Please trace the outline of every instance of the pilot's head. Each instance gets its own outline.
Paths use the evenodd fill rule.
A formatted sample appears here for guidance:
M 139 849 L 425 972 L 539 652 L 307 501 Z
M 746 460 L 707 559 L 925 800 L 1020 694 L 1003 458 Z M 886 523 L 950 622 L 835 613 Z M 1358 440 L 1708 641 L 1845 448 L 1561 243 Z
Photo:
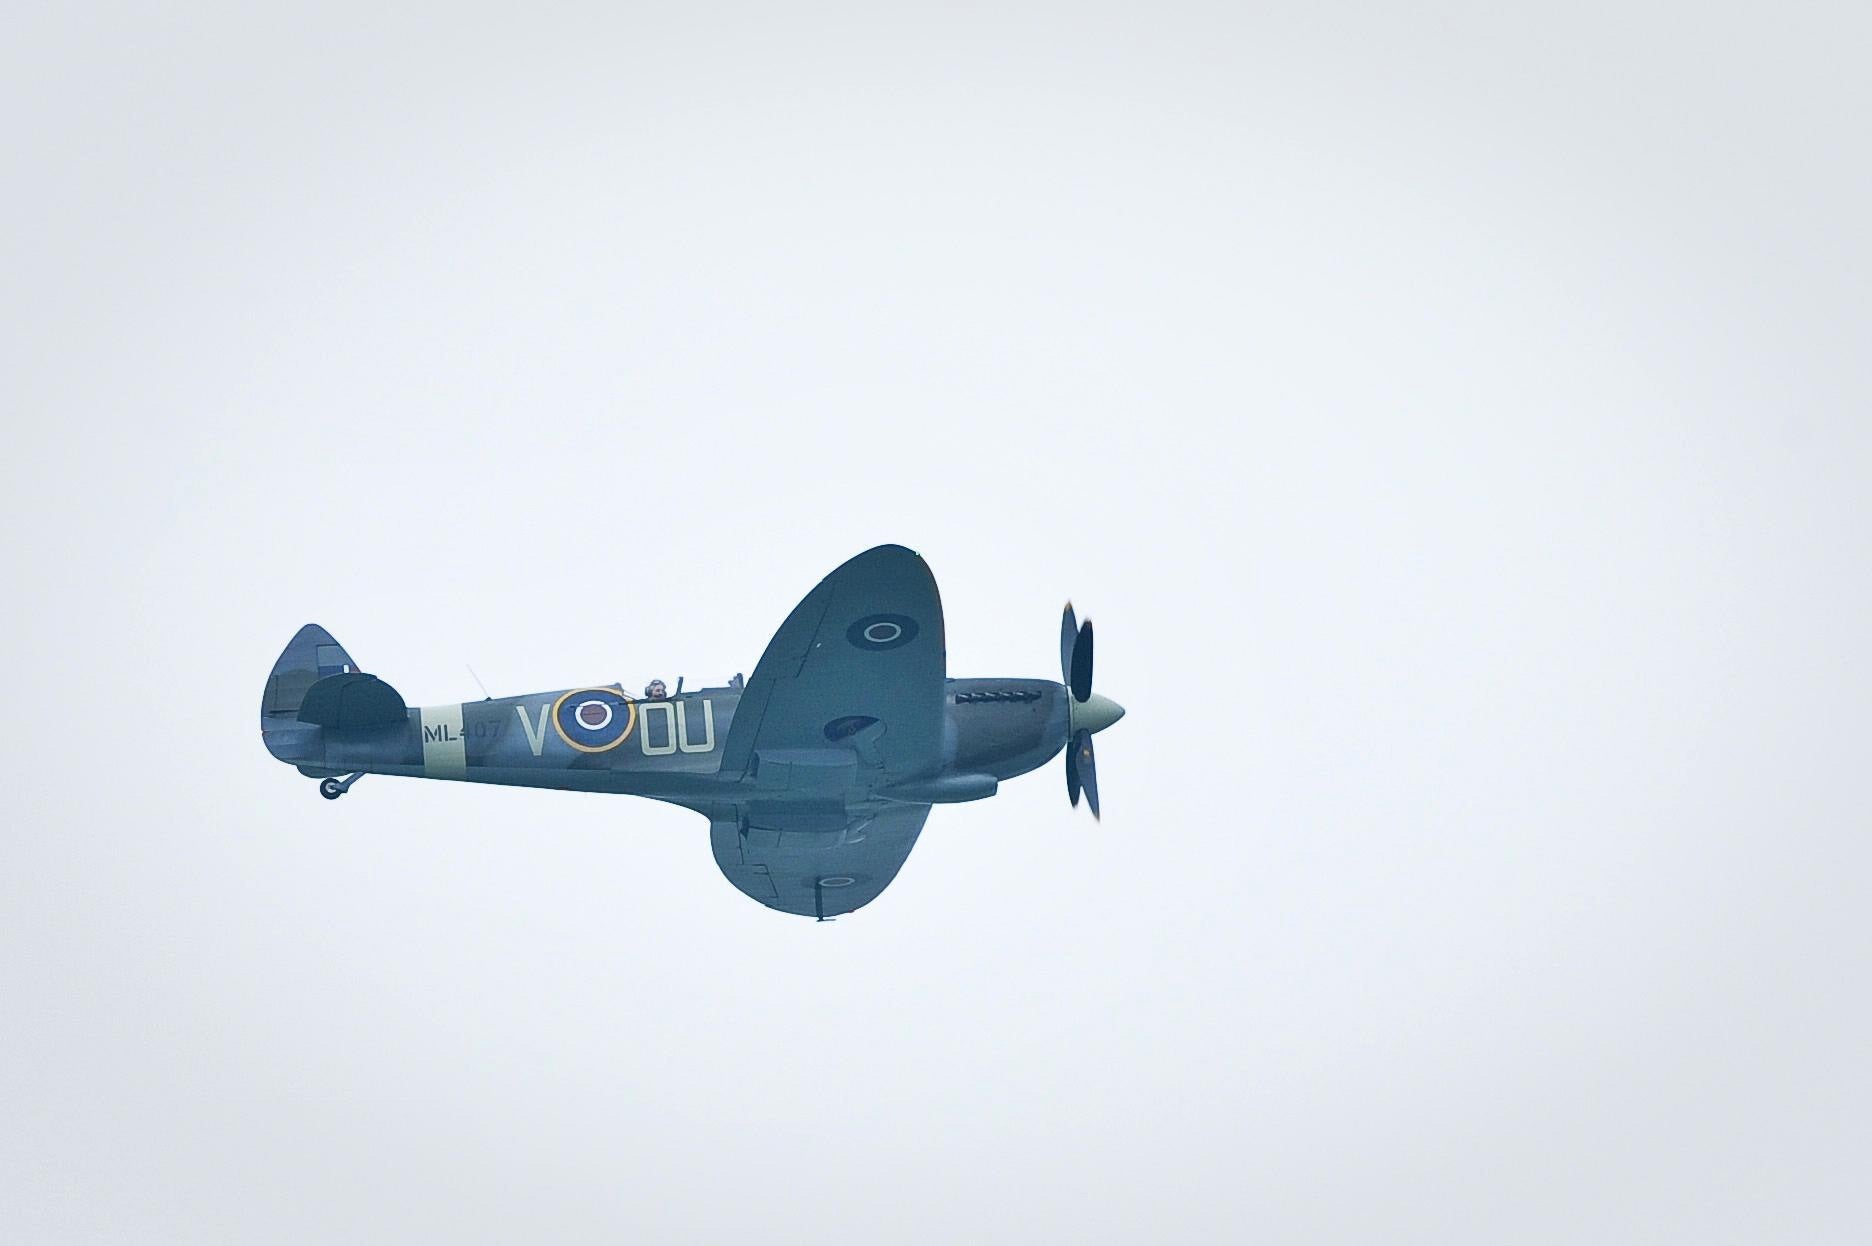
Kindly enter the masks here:
M 667 689 L 663 681 L 659 679 L 654 679 L 645 687 L 645 696 L 651 699 L 663 699 L 667 697 Z

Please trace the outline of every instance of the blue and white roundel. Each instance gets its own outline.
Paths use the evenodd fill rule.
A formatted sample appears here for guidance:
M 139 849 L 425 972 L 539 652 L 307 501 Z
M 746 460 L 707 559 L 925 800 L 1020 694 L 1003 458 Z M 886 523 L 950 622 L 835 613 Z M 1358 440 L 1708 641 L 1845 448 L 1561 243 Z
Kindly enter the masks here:
M 918 633 L 918 625 L 912 618 L 898 614 L 875 614 L 858 619 L 847 630 L 847 641 L 857 648 L 876 651 L 894 649 L 909 643 Z
M 628 738 L 635 724 L 636 710 L 632 700 L 616 688 L 580 688 L 565 692 L 553 707 L 552 716 L 556 731 L 569 747 L 582 752 L 602 752 L 614 748 Z

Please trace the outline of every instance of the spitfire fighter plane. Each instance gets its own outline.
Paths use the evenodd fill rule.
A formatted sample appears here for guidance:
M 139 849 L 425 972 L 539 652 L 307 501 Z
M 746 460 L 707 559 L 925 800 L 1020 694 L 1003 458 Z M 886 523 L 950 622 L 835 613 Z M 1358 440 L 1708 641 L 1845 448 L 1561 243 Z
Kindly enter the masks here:
M 1099 810 L 1092 737 L 1124 716 L 1123 706 L 1092 691 L 1093 631 L 1065 607 L 1060 640 L 1062 683 L 1035 679 L 946 677 L 944 622 L 936 582 L 921 556 L 888 544 L 859 554 L 824 578 L 785 619 L 748 680 L 671 695 L 656 682 L 638 699 L 616 683 L 414 709 L 386 682 L 363 671 L 327 631 L 307 623 L 286 646 L 267 680 L 261 715 L 262 739 L 271 755 L 319 782 L 321 795 L 337 800 L 367 773 L 644 796 L 694 809 L 709 819 L 715 861 L 734 886 L 770 908 L 823 920 L 858 909 L 883 891 L 907 858 L 933 805 L 990 798 L 1001 781 L 1032 771 L 1066 749 L 1066 786 L 1075 807 L 1082 791 L 1095 818 Z

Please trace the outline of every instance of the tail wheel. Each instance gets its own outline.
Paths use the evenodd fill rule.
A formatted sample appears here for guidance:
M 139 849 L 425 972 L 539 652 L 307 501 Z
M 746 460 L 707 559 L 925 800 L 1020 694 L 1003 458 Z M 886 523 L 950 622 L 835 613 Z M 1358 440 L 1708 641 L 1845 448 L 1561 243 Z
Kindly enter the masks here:
M 335 800 L 344 794 L 345 789 L 336 778 L 326 778 L 319 783 L 318 789 L 321 796 L 328 800 Z

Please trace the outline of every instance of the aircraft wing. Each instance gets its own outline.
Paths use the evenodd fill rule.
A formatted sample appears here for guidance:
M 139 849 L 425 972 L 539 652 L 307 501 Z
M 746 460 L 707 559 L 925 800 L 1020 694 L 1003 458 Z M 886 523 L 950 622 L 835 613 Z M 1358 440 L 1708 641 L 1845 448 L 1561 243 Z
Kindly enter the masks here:
M 828 918 L 853 911 L 876 898 L 889 885 L 908 856 L 930 811 L 927 804 L 892 805 L 873 817 L 851 819 L 840 829 L 804 830 L 763 828 L 758 813 L 747 820 L 720 819 L 711 821 L 711 839 L 715 858 L 724 875 L 740 890 L 769 907 L 789 913 Z
M 941 765 L 946 662 L 943 616 L 935 579 L 921 557 L 902 546 L 886 545 L 861 553 L 832 572 L 802 600 L 777 631 L 746 685 L 724 746 L 722 772 L 747 774 L 764 754 L 775 762 L 804 750 L 857 749 L 868 767 L 878 767 L 884 783 L 926 774 Z

